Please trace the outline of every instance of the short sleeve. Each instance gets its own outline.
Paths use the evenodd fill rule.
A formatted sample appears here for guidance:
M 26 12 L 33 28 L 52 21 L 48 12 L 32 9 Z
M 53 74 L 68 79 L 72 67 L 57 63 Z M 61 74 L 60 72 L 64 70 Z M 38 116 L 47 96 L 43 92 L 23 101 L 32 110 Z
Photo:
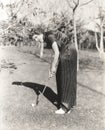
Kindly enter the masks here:
M 52 34 L 50 34 L 47 39 L 47 44 L 49 48 L 52 48 L 53 41 L 54 43 L 56 40 L 55 36 Z
M 50 35 L 48 36 L 49 42 L 53 43 L 53 42 L 57 40 L 55 39 L 54 35 Z

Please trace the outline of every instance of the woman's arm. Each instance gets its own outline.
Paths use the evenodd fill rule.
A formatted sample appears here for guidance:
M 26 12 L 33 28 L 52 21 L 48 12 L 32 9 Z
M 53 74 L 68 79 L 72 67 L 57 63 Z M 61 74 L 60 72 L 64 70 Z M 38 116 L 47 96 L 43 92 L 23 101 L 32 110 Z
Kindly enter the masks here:
M 58 46 L 56 42 L 53 42 L 52 47 L 52 48 L 54 52 L 54 57 L 51 67 L 51 72 L 53 75 L 56 71 L 56 69 L 59 57 L 59 51 Z
M 43 56 L 44 47 L 43 34 L 40 34 L 39 38 L 40 46 L 40 58 L 44 57 Z
M 44 46 L 44 42 L 42 42 L 44 41 L 40 42 L 40 58 L 44 57 L 43 56 Z
M 43 34 L 39 34 L 41 35 L 34 35 L 33 38 L 37 43 L 38 41 L 38 43 L 40 47 L 40 58 L 44 57 L 43 56 L 44 44 L 43 38 Z

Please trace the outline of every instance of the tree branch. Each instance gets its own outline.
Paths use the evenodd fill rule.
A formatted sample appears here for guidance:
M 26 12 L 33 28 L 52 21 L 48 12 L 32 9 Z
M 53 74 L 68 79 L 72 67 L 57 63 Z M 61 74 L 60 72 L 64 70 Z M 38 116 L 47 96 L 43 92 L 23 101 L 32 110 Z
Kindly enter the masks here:
M 73 13 L 74 13 L 76 9 L 79 5 L 80 0 L 77 0 L 77 2 L 74 0 L 72 0 L 72 1 L 74 5 L 75 6 L 71 6 L 69 0 L 66 0 L 69 6 L 73 11 Z
M 73 0 L 73 3 L 76 5 L 77 4 L 75 0 Z
M 19 12 L 25 1 L 26 0 L 23 0 L 20 6 L 16 12 L 15 12 L 13 16 L 16 16 L 18 12 Z
M 80 5 L 81 6 L 79 7 L 84 6 L 92 2 L 93 1 L 95 0 L 91 0 L 89 1 L 84 3 Z
M 66 0 L 67 4 L 68 2 L 69 7 L 73 9 L 74 8 L 70 5 L 69 0 Z
M 75 7 L 73 9 L 73 13 L 74 13 L 76 9 L 79 5 L 79 0 L 78 0 L 76 4 L 75 2 Z

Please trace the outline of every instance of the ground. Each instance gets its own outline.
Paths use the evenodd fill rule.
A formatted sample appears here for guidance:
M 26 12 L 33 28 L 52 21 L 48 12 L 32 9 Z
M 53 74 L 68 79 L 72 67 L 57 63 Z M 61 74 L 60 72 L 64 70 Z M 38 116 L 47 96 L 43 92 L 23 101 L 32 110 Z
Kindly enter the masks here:
M 57 108 L 56 105 L 56 95 L 57 97 L 55 77 L 49 80 L 48 79 L 48 70 L 49 66 L 50 58 L 49 52 L 44 53 L 44 58 L 40 59 L 37 52 L 34 47 L 19 47 L 21 48 L 15 47 L 0 47 L 0 60 L 1 64 L 0 79 L 0 130 L 105 130 L 105 104 L 104 106 L 105 98 L 105 94 L 104 79 L 105 75 L 104 64 L 99 57 L 97 52 L 93 51 L 81 51 L 79 57 L 80 55 L 80 70 L 78 71 L 77 78 L 78 79 L 77 84 L 77 103 L 76 107 L 72 110 L 70 114 L 61 115 L 57 115 L 54 113 Z M 42 91 L 45 85 L 47 86 L 46 91 L 45 89 L 44 95 L 40 94 Z

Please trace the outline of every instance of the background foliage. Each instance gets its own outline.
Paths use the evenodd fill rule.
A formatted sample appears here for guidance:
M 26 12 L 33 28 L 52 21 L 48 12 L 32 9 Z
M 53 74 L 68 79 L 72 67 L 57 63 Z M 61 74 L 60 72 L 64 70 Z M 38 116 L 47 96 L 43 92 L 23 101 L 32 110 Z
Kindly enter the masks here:
M 73 26 L 72 9 L 69 8 L 68 3 L 64 0 L 61 2 L 60 0 L 54 1 L 43 0 L 43 2 L 40 0 L 21 0 L 23 1 L 17 0 L 16 2 L 10 3 L 4 6 L 3 8 L 5 8 L 8 10 L 9 20 L 0 24 L 2 29 L 2 39 L 4 39 L 2 42 L 3 45 L 10 45 L 8 44 L 16 45 L 16 46 L 21 44 L 24 45 L 29 45 L 34 44 L 32 37 L 36 29 L 39 29 L 43 31 L 52 30 L 56 30 L 60 28 L 61 26 L 65 26 L 65 32 L 72 41 L 74 40 L 74 36 L 73 35 L 74 31 L 73 30 Z M 84 28 L 84 25 L 85 23 L 80 17 L 76 19 L 77 35 L 79 49 L 95 49 L 95 40 L 94 31 Z M 100 33 L 96 33 L 98 34 L 98 39 L 100 39 Z M 105 41 L 104 39 L 104 43 L 105 45 Z

